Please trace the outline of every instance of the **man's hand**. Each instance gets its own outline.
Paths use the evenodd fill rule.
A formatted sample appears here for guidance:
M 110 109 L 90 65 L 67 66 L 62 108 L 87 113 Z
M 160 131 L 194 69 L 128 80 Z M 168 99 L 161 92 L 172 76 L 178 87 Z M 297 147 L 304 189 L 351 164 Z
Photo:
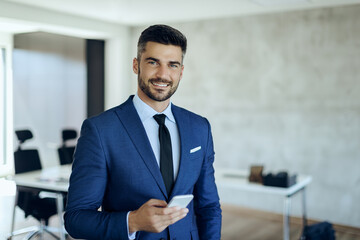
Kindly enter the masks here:
M 176 207 L 166 208 L 167 204 L 165 201 L 155 199 L 151 199 L 145 203 L 138 209 L 134 211 L 130 212 L 128 221 L 130 233 L 141 231 L 153 232 L 157 233 L 161 232 L 170 225 L 175 223 L 185 217 L 188 212 L 187 208 L 180 209 L 182 208 Z

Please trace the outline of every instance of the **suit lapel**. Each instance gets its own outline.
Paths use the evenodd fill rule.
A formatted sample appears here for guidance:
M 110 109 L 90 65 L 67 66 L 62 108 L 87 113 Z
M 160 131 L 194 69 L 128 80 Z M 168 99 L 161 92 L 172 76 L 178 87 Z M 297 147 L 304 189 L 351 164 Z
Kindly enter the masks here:
M 166 189 L 162 178 L 161 173 L 153 152 L 145 130 L 141 121 L 132 102 L 133 96 L 131 96 L 128 100 L 117 108 L 116 112 L 119 118 L 136 148 L 142 159 L 156 181 L 163 194 L 167 197 Z
M 189 141 L 191 135 L 191 131 L 189 127 L 191 125 L 189 117 L 181 112 L 181 109 L 173 105 L 172 106 L 172 111 L 176 121 L 180 137 L 180 162 L 178 174 L 171 196 L 174 196 L 183 189 L 186 189 L 187 180 L 186 179 L 186 175 L 189 171 L 188 167 L 191 166 L 188 162 L 189 161 L 188 152 L 187 152 L 190 148 L 191 141 Z

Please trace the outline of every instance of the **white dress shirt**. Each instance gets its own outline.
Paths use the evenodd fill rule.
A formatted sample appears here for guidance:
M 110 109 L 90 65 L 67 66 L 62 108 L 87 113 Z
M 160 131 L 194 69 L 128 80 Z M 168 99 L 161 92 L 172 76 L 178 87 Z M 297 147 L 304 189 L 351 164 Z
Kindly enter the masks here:
M 165 124 L 169 131 L 171 137 L 172 149 L 173 163 L 174 177 L 174 181 L 176 180 L 178 172 L 179 167 L 180 155 L 180 139 L 178 130 L 177 125 L 175 119 L 171 110 L 171 102 L 169 105 L 163 112 L 159 113 L 152 108 L 141 100 L 136 93 L 133 99 L 134 106 L 142 122 L 146 132 L 156 159 L 159 167 L 160 167 L 160 153 L 159 130 L 159 126 L 153 116 L 157 114 L 166 114 Z
M 160 153 L 159 130 L 159 126 L 153 116 L 157 114 L 166 114 L 165 124 L 169 131 L 171 139 L 172 147 L 173 164 L 174 176 L 174 181 L 175 183 L 178 173 L 179 166 L 180 160 L 180 138 L 177 126 L 175 119 L 171 110 L 171 101 L 168 106 L 164 111 L 160 113 L 156 111 L 140 99 L 138 95 L 136 94 L 133 99 L 133 103 L 143 125 L 145 129 L 148 139 L 150 143 L 157 162 L 160 168 Z M 135 239 L 136 232 L 131 234 L 128 232 L 129 239 Z M 127 223 L 128 225 L 128 220 L 129 212 L 127 216 Z

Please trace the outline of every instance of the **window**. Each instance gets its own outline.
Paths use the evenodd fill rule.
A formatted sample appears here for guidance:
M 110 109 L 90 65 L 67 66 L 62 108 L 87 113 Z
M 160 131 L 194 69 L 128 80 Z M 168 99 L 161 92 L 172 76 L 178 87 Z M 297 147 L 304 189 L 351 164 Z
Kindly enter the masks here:
M 6 164 L 6 133 L 5 129 L 6 121 L 5 115 L 6 111 L 6 90 L 5 92 L 6 86 L 6 49 L 4 48 L 0 48 L 0 110 L 0 134 L 1 132 L 0 141 L 0 165 L 2 165 Z
M 12 83 L 11 72 L 12 40 L 12 36 L 4 35 L 0 34 L 0 177 L 13 173 L 13 140 L 12 105 Z

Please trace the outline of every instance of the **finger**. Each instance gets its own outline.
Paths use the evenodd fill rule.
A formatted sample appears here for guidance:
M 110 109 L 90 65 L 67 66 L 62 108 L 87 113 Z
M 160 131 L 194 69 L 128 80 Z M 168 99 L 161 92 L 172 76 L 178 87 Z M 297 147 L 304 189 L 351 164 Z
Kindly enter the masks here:
M 187 213 L 180 213 L 182 214 L 178 214 L 172 217 L 167 220 L 166 220 L 163 222 L 161 223 L 166 225 L 168 226 L 173 224 L 186 217 L 187 215 Z
M 159 215 L 157 216 L 156 225 L 156 229 L 164 229 L 170 225 L 171 225 L 184 218 L 187 214 L 189 210 L 186 208 L 182 209 L 180 209 L 180 210 L 173 213 L 174 214 L 163 215 Z
M 173 206 L 175 207 L 171 207 L 161 208 L 159 209 L 155 212 L 159 215 L 167 215 L 172 214 L 176 212 L 182 211 L 183 213 L 187 213 L 189 210 L 186 208 L 182 208 L 178 206 Z
M 181 209 L 178 211 L 174 212 L 170 214 L 164 215 L 158 215 L 159 222 L 162 224 L 164 223 L 167 224 L 171 224 L 183 218 L 187 215 L 188 211 L 188 209 L 184 208 L 186 209 Z
M 181 210 L 181 208 L 177 207 L 168 208 L 164 207 L 166 208 L 158 208 L 154 209 L 156 215 L 169 215 L 175 212 L 177 212 Z
M 151 199 L 144 204 L 146 204 L 150 206 L 161 207 L 166 207 L 167 205 L 167 203 L 165 201 L 157 199 Z
M 182 208 L 184 209 L 180 209 L 179 211 L 174 212 L 170 214 L 169 215 L 170 219 L 172 218 L 176 218 L 180 216 L 184 216 L 182 215 L 186 216 L 189 211 L 187 208 Z

